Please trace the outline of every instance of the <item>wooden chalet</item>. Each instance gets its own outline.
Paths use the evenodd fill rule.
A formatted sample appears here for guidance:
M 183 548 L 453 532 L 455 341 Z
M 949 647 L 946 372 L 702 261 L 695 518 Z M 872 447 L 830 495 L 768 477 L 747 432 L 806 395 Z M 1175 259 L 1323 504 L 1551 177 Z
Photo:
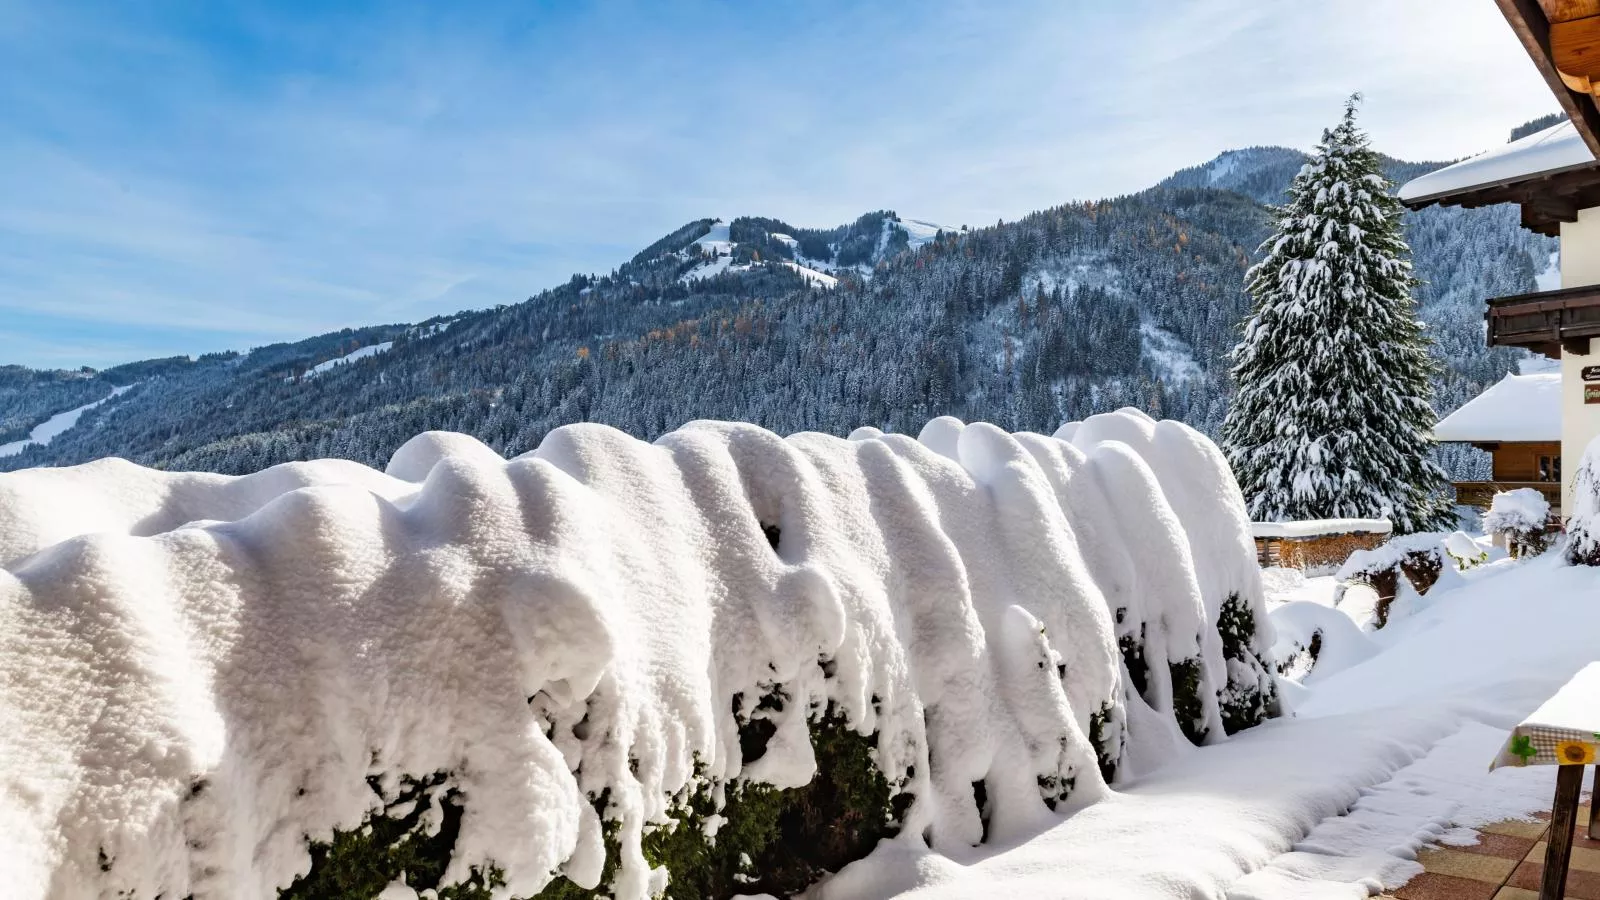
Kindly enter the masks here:
M 1460 439 L 1488 448 L 1496 455 L 1494 481 L 1457 487 L 1470 499 L 1498 484 L 1535 487 L 1553 494 L 1540 478 L 1552 478 L 1563 495 L 1570 491 L 1573 465 L 1562 470 L 1560 459 L 1576 460 L 1600 431 L 1600 344 L 1591 344 L 1600 334 L 1600 104 L 1600 0 L 1495 0 L 1568 119 L 1554 127 L 1420 177 L 1401 187 L 1399 198 L 1414 210 L 1436 204 L 1472 207 L 1501 203 L 1518 204 L 1524 228 L 1560 239 L 1560 288 L 1486 300 L 1487 342 L 1492 346 L 1519 346 L 1559 361 L 1560 376 L 1551 389 L 1559 416 L 1559 444 L 1552 455 L 1551 440 L 1492 440 L 1476 420 L 1473 433 L 1440 440 Z M 1513 408 L 1490 403 L 1488 407 L 1509 416 Z
M 1495 493 L 1522 488 L 1538 489 L 1559 515 L 1562 482 L 1561 443 L 1561 374 L 1556 371 L 1510 375 L 1439 422 L 1433 433 L 1438 441 L 1468 443 L 1491 454 L 1492 460 L 1490 479 L 1455 483 L 1457 503 L 1487 509 Z

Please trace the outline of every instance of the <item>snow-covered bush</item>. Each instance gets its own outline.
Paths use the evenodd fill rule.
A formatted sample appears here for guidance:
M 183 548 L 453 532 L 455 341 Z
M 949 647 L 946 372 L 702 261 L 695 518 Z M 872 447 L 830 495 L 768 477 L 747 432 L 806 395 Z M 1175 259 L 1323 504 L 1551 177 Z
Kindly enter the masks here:
M 1423 596 L 1443 577 L 1458 578 L 1457 571 L 1484 563 L 1488 557 L 1487 551 L 1469 536 L 1458 532 L 1425 532 L 1394 537 L 1376 549 L 1355 551 L 1335 575 L 1340 583 L 1369 585 L 1378 595 L 1373 621 L 1376 628 L 1383 628 L 1388 622 L 1390 609 L 1396 597 L 1409 590 Z M 1343 585 L 1337 597 L 1342 597 Z
M 1534 530 L 1543 530 L 1548 522 L 1550 507 L 1549 502 L 1540 491 L 1530 488 L 1521 488 L 1497 493 L 1492 500 L 1490 508 L 1482 520 L 1486 533 L 1513 533 Z
M 1459 572 L 1488 562 L 1489 552 L 1487 548 L 1464 532 L 1458 530 L 1447 534 L 1441 544 L 1442 549 Z
M 1588 444 L 1575 476 L 1572 489 L 1573 507 L 1568 524 L 1568 541 L 1566 549 L 1566 560 L 1575 565 L 1600 566 L 1600 437 Z
M 1083 422 L 1072 442 L 938 420 L 920 441 L 899 435 L 779 437 L 751 426 L 696 422 L 649 445 L 599 425 L 558 428 L 533 452 L 508 461 L 461 435 L 423 434 L 398 451 L 386 474 L 335 461 L 291 464 L 241 478 L 153 471 L 118 461 L 0 475 L 0 779 L 0 877 L 15 898 L 190 896 L 326 898 L 433 891 L 438 898 L 651 896 L 791 895 L 887 839 L 955 848 L 1033 831 L 1050 815 L 1097 802 L 1107 785 L 1181 743 L 1217 740 L 1276 711 L 1268 624 L 1241 498 L 1214 446 L 1190 429 L 1124 412 Z
M 1372 587 L 1378 595 L 1375 617 L 1375 628 L 1382 628 L 1387 624 L 1389 607 L 1401 590 L 1402 580 L 1418 593 L 1423 594 L 1434 584 L 1447 561 L 1443 544 L 1446 534 L 1438 532 L 1423 532 L 1394 537 L 1378 548 L 1371 550 L 1359 550 L 1352 554 L 1336 575 L 1338 582 L 1363 584 Z
M 1503 536 L 1512 552 L 1517 555 L 1536 555 L 1548 548 L 1547 528 L 1550 510 L 1549 502 L 1538 489 L 1520 488 L 1514 490 L 1495 493 L 1489 510 L 1483 517 L 1483 527 L 1486 533 Z
M 1349 667 L 1371 656 L 1377 649 L 1346 610 L 1300 599 L 1276 607 L 1271 614 L 1277 636 L 1274 652 L 1279 675 L 1291 681 L 1301 683 L 1314 674 L 1325 677 Z M 1371 588 L 1355 586 L 1345 595 L 1359 601 L 1359 594 Z

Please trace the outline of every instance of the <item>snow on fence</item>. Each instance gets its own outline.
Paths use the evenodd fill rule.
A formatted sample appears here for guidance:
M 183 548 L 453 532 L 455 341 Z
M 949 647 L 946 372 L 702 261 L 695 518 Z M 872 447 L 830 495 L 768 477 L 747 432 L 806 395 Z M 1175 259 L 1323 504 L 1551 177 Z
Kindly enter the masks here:
M 1095 803 L 1107 785 L 1190 743 L 1211 742 L 1276 712 L 1268 622 L 1242 498 L 1217 448 L 1191 428 L 1126 411 L 1067 426 L 1054 438 L 935 419 L 918 439 L 863 430 L 848 441 L 811 433 L 782 438 L 749 425 L 695 422 L 649 445 L 595 424 L 563 427 L 513 461 L 462 435 L 425 433 L 400 448 L 384 474 L 341 460 L 286 464 L 246 477 L 152 471 L 118 460 L 0 475 L 0 877 L 13 898 L 225 896 L 231 898 L 385 896 L 449 887 L 453 897 L 645 897 L 676 877 L 687 894 L 792 893 L 888 839 L 954 849 L 1035 829 L 1047 815 Z
M 1255 541 L 1258 564 L 1263 567 L 1278 566 L 1302 570 L 1309 574 L 1329 574 L 1337 569 L 1355 552 L 1374 549 L 1382 544 L 1392 531 L 1392 525 L 1388 519 L 1324 519 L 1287 522 L 1254 522 L 1251 527 Z

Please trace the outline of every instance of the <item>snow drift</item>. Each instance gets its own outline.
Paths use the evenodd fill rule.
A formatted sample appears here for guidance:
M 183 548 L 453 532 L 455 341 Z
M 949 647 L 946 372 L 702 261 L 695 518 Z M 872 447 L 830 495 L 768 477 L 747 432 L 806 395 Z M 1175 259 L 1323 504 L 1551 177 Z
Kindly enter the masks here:
M 1067 426 L 1054 438 L 936 419 L 918 439 L 863 430 L 847 440 L 807 433 L 782 438 L 752 426 L 697 421 L 649 445 L 600 425 L 556 429 L 535 451 L 508 461 L 463 435 L 422 434 L 397 452 L 386 474 L 338 460 L 286 465 L 243 477 L 157 472 L 117 460 L 0 475 L 0 880 L 19 898 L 320 896 L 333 868 L 383 840 L 389 844 L 361 868 L 388 896 L 455 885 L 454 897 L 525 897 L 552 890 L 643 898 L 680 876 L 709 894 L 787 892 L 870 850 L 882 836 L 939 850 L 1021 833 L 1102 798 L 1113 784 L 1184 742 L 1210 742 L 1275 712 L 1268 626 L 1242 498 L 1215 446 L 1190 428 L 1126 411 Z M 782 845 L 785 828 L 833 829 L 804 848 Z M 792 798 L 830 776 L 827 797 Z

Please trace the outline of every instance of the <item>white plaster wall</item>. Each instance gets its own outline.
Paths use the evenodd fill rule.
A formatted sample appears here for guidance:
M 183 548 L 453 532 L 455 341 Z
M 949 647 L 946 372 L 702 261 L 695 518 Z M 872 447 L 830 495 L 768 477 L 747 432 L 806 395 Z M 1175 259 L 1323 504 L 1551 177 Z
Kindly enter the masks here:
M 1600 404 L 1586 405 L 1583 400 L 1584 385 L 1579 371 L 1586 365 L 1600 365 L 1600 340 L 1591 345 L 1591 354 L 1581 355 L 1563 352 L 1562 361 L 1562 506 L 1564 515 L 1571 507 L 1571 490 L 1573 477 L 1584 450 L 1600 433 Z M 1561 224 L 1560 243 L 1561 284 L 1563 288 L 1600 284 L 1600 209 L 1580 210 L 1578 222 Z

